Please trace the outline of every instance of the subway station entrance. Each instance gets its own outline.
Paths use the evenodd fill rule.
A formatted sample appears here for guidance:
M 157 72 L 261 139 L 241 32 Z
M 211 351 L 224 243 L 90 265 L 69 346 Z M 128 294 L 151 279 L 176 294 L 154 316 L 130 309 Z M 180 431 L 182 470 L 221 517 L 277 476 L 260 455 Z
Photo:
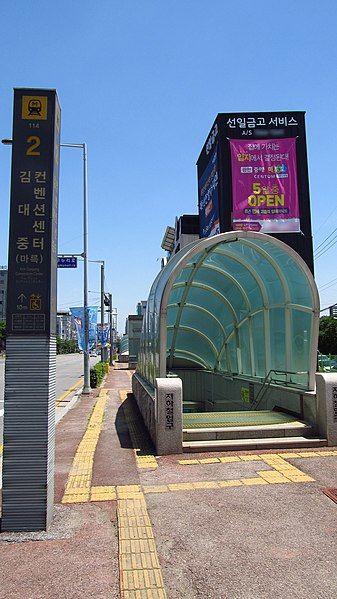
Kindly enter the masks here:
M 148 300 L 138 361 L 137 374 L 149 390 L 154 389 L 157 378 L 181 378 L 183 390 L 183 419 L 184 443 L 190 446 L 199 441 L 220 441 L 265 435 L 269 438 L 314 435 L 316 418 L 315 389 L 315 378 L 319 320 L 319 299 L 316 285 L 310 270 L 297 253 L 288 246 L 268 235 L 244 231 L 225 233 L 191 243 L 170 259 L 153 283 Z

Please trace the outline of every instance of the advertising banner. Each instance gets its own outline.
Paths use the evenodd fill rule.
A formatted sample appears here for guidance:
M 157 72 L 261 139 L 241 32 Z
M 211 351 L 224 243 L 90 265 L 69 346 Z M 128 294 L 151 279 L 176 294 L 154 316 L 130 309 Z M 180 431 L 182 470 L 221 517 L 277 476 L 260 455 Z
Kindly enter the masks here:
M 101 346 L 102 347 L 107 347 L 108 345 L 109 338 L 110 326 L 107 322 L 103 325 L 101 324 L 97 324 L 97 338 L 98 342 Z
M 198 183 L 199 193 L 199 208 L 200 230 L 200 237 L 208 237 L 220 233 L 219 207 L 218 190 L 218 146 L 216 145 L 208 163 Z
M 77 335 L 78 346 L 81 351 L 84 351 L 85 345 L 84 318 L 84 311 L 83 307 L 72 307 L 70 311 L 75 323 Z M 91 349 L 96 346 L 97 338 L 97 333 L 96 329 L 97 321 L 97 307 L 88 307 L 87 310 L 88 314 L 89 326 L 89 345 L 87 351 Z
M 232 176 L 233 209 L 232 216 L 233 230 L 242 230 L 259 231 L 265 233 L 300 232 L 300 226 L 296 162 L 296 138 L 285 138 L 281 139 L 265 139 L 245 141 L 233 139 L 230 140 Z

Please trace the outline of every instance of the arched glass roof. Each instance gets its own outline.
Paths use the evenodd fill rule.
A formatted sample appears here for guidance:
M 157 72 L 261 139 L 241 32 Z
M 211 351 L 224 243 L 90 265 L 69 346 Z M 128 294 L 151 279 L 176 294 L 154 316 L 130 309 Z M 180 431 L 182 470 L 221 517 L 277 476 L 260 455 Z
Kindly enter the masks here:
M 310 271 L 302 259 L 288 246 L 268 235 L 251 232 L 230 232 L 194 242 L 177 253 L 159 273 L 152 286 L 144 319 L 140 353 L 138 360 L 138 372 L 153 385 L 156 377 L 165 377 L 168 371 L 176 371 L 180 368 L 199 369 L 242 376 L 264 378 L 272 369 L 289 373 L 301 373 L 291 379 L 307 389 L 314 388 L 319 312 L 319 300 L 316 286 Z

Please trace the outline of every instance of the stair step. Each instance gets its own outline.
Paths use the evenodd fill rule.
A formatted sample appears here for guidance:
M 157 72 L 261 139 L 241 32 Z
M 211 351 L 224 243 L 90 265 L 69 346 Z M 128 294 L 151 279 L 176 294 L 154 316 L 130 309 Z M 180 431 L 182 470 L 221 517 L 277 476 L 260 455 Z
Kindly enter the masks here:
M 236 426 L 209 428 L 183 429 L 183 441 L 196 441 L 242 439 L 271 438 L 297 436 L 309 436 L 313 433 L 311 426 L 301 421 L 288 422 L 290 423 L 247 426 Z
M 183 441 L 183 453 L 220 451 L 272 449 L 291 448 L 306 448 L 327 446 L 327 439 L 323 438 L 309 438 L 301 436 L 289 436 L 289 437 L 242 439 L 213 440 Z

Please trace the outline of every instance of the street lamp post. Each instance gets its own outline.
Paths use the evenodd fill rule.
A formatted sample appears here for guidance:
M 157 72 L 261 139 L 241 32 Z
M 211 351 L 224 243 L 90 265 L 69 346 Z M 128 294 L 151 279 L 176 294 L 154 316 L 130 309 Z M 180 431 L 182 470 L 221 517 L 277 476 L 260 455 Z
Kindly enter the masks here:
M 60 146 L 64 147 L 81 148 L 83 152 L 83 257 L 84 265 L 83 288 L 83 299 L 84 321 L 84 333 L 85 345 L 83 353 L 84 359 L 84 384 L 82 392 L 84 394 L 89 394 L 91 390 L 90 387 L 90 375 L 89 352 L 89 329 L 88 306 L 88 204 L 87 181 L 87 147 L 86 143 L 79 144 L 63 143 Z
M 105 349 L 102 344 L 104 335 L 104 316 L 105 312 L 104 307 L 104 269 L 105 265 L 103 260 L 102 262 L 101 267 L 101 362 L 104 362 L 105 355 Z
M 109 311 L 110 331 L 110 344 L 109 363 L 111 367 L 113 364 L 113 323 L 112 304 L 112 294 L 109 294 Z

